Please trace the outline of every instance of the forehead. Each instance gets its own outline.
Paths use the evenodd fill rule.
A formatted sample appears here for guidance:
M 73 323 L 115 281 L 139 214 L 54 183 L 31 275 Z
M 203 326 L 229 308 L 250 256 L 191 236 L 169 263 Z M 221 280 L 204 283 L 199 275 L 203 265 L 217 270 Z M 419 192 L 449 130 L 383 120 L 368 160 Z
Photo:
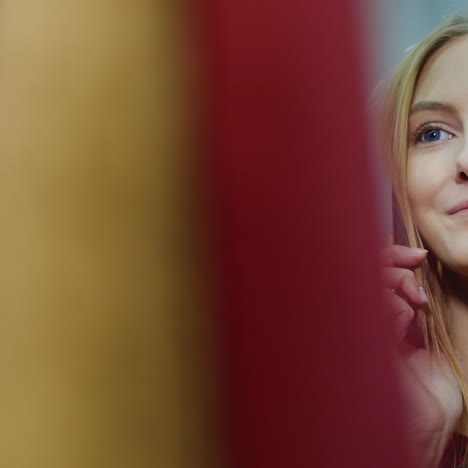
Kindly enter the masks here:
M 413 103 L 423 100 L 446 101 L 456 103 L 463 102 L 468 105 L 468 36 L 464 36 L 453 40 L 438 50 L 429 60 L 426 64 L 421 74 L 414 94 Z

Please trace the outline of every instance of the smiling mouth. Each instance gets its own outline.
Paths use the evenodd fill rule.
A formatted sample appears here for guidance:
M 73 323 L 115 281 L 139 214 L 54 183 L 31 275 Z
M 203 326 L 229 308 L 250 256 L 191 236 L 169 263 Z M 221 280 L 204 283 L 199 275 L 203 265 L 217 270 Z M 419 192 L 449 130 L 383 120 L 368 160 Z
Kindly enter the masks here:
M 449 211 L 449 215 L 455 215 L 460 216 L 467 215 L 468 213 L 468 201 L 463 201 L 463 202 L 456 204 L 458 205 L 453 206 L 451 210 Z
M 464 216 L 468 215 L 468 208 L 463 208 L 465 209 L 461 209 L 453 213 L 450 214 L 452 215 L 459 216 L 466 215 Z

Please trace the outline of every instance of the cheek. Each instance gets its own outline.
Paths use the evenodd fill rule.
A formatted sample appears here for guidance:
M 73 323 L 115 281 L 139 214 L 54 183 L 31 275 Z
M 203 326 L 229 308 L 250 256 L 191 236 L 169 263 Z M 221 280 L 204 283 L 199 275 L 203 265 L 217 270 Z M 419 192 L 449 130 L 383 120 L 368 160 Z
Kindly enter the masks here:
M 448 181 L 448 168 L 445 161 L 436 155 L 429 155 L 425 154 L 408 158 L 407 175 L 407 180 L 408 196 L 414 221 L 422 236 L 429 240 L 436 234 L 437 228 L 436 222 L 437 218 L 436 214 L 440 203 L 441 194 Z
M 407 181 L 408 195 L 412 210 L 417 211 L 428 205 L 432 204 L 434 198 L 440 189 L 441 182 L 441 171 L 437 169 L 437 164 L 427 164 L 431 161 L 423 161 L 423 158 L 414 157 L 416 158 L 409 158 L 407 169 Z
M 436 205 L 442 191 L 453 183 L 455 162 L 459 149 L 457 144 L 451 144 L 440 147 L 419 148 L 409 151 L 407 158 L 407 180 L 408 194 L 411 202 L 415 209 L 429 205 Z
M 455 180 L 456 160 L 455 146 L 451 145 L 448 148 L 422 151 L 408 156 L 407 167 L 407 192 L 414 223 L 424 241 L 425 246 L 444 264 L 451 270 L 468 274 L 468 222 L 454 224 L 452 220 L 447 219 L 447 210 L 455 198 L 458 188 Z

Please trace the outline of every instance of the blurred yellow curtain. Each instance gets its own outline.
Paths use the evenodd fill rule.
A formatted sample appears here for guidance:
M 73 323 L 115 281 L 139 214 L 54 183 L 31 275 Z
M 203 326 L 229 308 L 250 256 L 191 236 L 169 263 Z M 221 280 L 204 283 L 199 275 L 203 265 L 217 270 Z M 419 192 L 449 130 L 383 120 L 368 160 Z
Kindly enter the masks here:
M 193 215 L 196 206 L 190 168 L 191 128 L 186 115 L 187 101 L 184 91 L 183 26 L 175 11 L 176 3 L 160 0 L 5 0 L 0 3 L 0 387 L 0 468 L 191 468 L 212 466 L 209 373 L 204 290 L 204 274 Z

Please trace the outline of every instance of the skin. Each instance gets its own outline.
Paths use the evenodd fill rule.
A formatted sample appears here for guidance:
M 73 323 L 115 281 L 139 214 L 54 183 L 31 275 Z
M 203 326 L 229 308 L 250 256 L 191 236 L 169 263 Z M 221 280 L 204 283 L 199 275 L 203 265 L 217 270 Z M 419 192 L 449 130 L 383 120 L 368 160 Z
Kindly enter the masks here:
M 410 139 L 408 155 L 408 193 L 415 221 L 429 249 L 457 276 L 468 278 L 468 210 L 451 215 L 450 210 L 458 203 L 468 200 L 468 142 L 465 130 L 468 126 L 468 43 L 467 37 L 453 41 L 435 54 L 426 65 L 420 78 L 413 101 L 412 108 L 417 110 L 410 115 L 409 124 L 410 136 L 416 132 L 415 139 Z M 437 103 L 432 106 L 443 105 L 447 108 L 421 108 L 422 104 L 430 102 Z M 419 131 L 420 126 L 427 124 L 434 127 L 424 127 Z
M 468 378 L 468 294 L 464 291 L 468 291 L 468 209 L 451 215 L 452 207 L 463 201 L 468 201 L 468 62 L 468 36 L 453 41 L 438 51 L 425 66 L 416 89 L 412 109 L 421 107 L 421 103 L 429 101 L 442 104 L 446 108 L 421 109 L 411 114 L 409 122 L 409 133 L 413 135 L 421 124 L 430 123 L 434 128 L 423 128 L 410 143 L 408 154 L 408 192 L 414 218 L 417 226 L 428 247 L 445 266 L 449 272 L 449 301 L 453 324 L 455 346 L 463 372 Z
M 454 334 L 454 345 L 463 373 L 468 377 L 468 209 L 468 134 L 468 68 L 468 36 L 451 41 L 436 52 L 425 65 L 416 87 L 409 119 L 409 142 L 407 158 L 407 182 L 409 199 L 414 220 L 427 248 L 443 263 L 447 272 L 449 306 Z M 414 444 L 419 450 L 420 466 L 434 467 L 438 465 L 462 411 L 462 401 L 459 385 L 446 361 L 440 362 L 426 350 L 412 348 L 401 340 L 414 316 L 414 309 L 424 304 L 426 300 L 417 283 L 413 270 L 426 258 L 427 252 L 402 246 L 391 246 L 384 252 L 384 277 L 388 300 L 395 317 L 395 331 L 399 346 L 398 361 L 403 384 L 408 403 L 409 425 Z M 465 201 L 466 208 L 455 212 L 455 207 Z
M 408 437 L 414 450 L 414 465 L 426 468 L 434 468 L 439 466 L 441 459 L 454 430 L 462 411 L 462 397 L 457 381 L 445 359 L 441 362 L 427 350 L 414 348 L 403 340 L 405 334 L 414 317 L 415 309 L 426 303 L 425 293 L 421 291 L 413 270 L 420 265 L 427 255 L 427 251 L 396 245 L 388 247 L 383 253 L 384 275 L 384 284 L 387 288 L 386 295 L 390 310 L 393 314 L 396 343 L 396 369 L 399 374 L 402 387 L 402 394 L 405 398 L 408 420 Z

